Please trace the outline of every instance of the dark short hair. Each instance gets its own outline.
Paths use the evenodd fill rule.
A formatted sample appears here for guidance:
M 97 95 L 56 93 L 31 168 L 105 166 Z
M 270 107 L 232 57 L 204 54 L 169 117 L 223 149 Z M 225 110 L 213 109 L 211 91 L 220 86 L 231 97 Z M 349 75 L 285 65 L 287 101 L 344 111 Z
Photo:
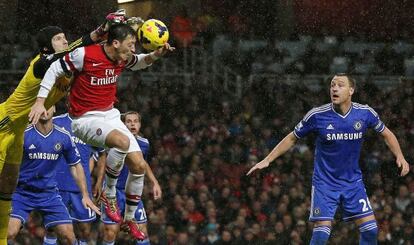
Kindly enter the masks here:
M 138 120 L 141 121 L 141 117 L 140 113 L 139 113 L 136 111 L 129 111 L 123 114 L 122 115 L 121 119 L 125 124 L 126 118 L 126 116 L 131 115 L 133 114 L 138 116 Z
M 347 73 L 338 73 L 334 75 L 337 76 L 342 76 L 347 77 L 348 81 L 349 81 L 350 87 L 354 88 L 355 90 L 356 86 L 356 81 L 355 79 L 351 74 Z
M 107 41 L 109 45 L 110 44 L 115 40 L 117 40 L 121 42 L 125 40 L 130 35 L 134 37 L 136 36 L 136 34 L 133 28 L 126 24 L 117 24 L 111 26 L 108 31 L 108 37 Z

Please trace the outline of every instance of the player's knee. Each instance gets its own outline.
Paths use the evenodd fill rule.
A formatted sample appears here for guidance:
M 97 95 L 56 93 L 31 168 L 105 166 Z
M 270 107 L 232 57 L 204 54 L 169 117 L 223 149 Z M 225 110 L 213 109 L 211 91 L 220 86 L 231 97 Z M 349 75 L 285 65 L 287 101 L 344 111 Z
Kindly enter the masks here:
M 90 229 L 84 229 L 80 230 L 78 235 L 79 239 L 88 240 L 89 240 L 91 234 Z
M 104 232 L 104 240 L 108 242 L 114 241 L 116 238 L 118 231 L 118 229 L 114 226 L 116 225 L 105 225 Z
M 75 234 L 74 234 L 72 225 L 62 225 L 57 229 L 59 240 L 60 240 L 62 244 L 74 244 L 76 241 Z
M 116 146 L 115 147 L 124 152 L 128 151 L 130 144 L 130 139 L 126 136 L 121 134 L 117 137 L 115 145 L 116 143 Z
M 140 175 L 144 173 L 146 168 L 146 163 L 142 155 L 136 152 L 132 152 L 127 155 L 126 163 L 130 172 L 133 174 L 137 174 Z
M 145 162 L 143 161 L 136 161 L 138 162 L 134 162 L 136 163 L 130 167 L 129 165 L 128 167 L 129 169 L 132 174 L 139 175 L 143 174 L 145 171 Z
M 13 217 L 11 217 L 8 222 L 7 233 L 7 239 L 11 241 L 14 240 L 19 232 L 22 225 L 22 222 L 19 220 Z
M 19 229 L 14 228 L 16 227 L 11 227 L 9 226 L 8 228 L 7 239 L 11 241 L 14 241 L 18 233 Z
M 145 234 L 148 238 L 148 232 L 146 223 L 142 223 L 144 224 L 139 224 L 139 228 L 144 234 L 145 232 Z
M 59 240 L 60 240 L 62 244 L 64 244 L 71 245 L 76 244 L 76 239 L 74 234 L 69 232 L 65 232 L 65 233 L 60 234 Z

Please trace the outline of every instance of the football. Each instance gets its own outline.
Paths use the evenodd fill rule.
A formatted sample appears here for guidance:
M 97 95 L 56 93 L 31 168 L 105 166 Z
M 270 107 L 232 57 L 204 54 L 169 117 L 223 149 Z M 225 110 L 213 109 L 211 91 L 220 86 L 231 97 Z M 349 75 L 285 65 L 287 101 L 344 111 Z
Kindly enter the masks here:
M 150 19 L 150 20 L 145 21 L 142 26 L 138 29 L 138 37 L 139 41 L 144 49 L 151 51 L 155 50 L 161 47 L 166 43 L 168 42 L 169 36 L 168 28 L 167 27 L 162 21 L 154 19 Z

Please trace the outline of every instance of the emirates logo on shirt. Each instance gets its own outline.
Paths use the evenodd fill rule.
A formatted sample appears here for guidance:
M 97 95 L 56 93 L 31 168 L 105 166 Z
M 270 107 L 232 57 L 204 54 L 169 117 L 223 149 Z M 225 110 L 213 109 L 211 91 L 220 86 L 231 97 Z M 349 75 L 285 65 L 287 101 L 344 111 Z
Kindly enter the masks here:
M 112 84 L 117 82 L 118 75 L 115 75 L 115 69 L 105 69 L 105 77 L 97 77 L 91 76 L 91 85 L 97 86 L 102 85 Z

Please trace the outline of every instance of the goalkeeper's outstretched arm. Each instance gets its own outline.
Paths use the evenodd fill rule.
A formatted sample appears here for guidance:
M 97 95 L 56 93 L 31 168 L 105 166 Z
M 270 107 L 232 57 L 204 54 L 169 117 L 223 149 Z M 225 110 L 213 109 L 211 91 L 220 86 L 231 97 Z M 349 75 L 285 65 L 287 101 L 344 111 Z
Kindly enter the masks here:
M 112 13 L 108 14 L 105 19 L 104 23 L 103 23 L 97 28 L 92 32 L 85 35 L 73 42 L 69 45 L 68 49 L 49 55 L 44 55 L 34 64 L 33 71 L 36 78 L 42 79 L 50 66 L 53 62 L 63 57 L 63 56 L 79 47 L 86 46 L 103 41 L 110 26 L 117 23 L 122 23 L 126 21 L 125 13 L 126 12 L 122 9 Z

